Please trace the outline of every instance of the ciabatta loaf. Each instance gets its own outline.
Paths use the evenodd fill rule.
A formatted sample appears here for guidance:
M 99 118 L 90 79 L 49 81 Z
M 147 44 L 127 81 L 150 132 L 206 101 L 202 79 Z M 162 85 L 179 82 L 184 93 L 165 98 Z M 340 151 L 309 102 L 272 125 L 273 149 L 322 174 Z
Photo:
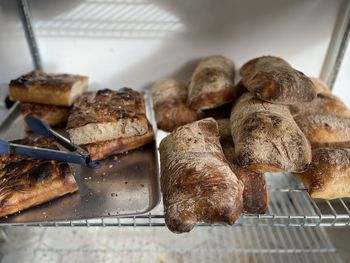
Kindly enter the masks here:
M 249 61 L 240 68 L 240 73 L 242 77 L 242 81 L 246 88 L 258 98 L 273 103 L 289 105 L 312 101 L 317 96 L 313 82 L 301 72 L 291 67 L 287 62 L 280 58 L 271 56 L 263 56 Z
M 294 175 L 301 179 L 305 186 L 307 187 L 312 198 L 331 199 L 350 197 L 350 148 L 320 148 L 313 150 L 313 156 L 312 163 L 305 172 Z
M 224 56 L 214 55 L 205 58 L 201 60 L 195 69 L 191 77 L 188 87 L 188 103 L 191 108 L 197 110 L 201 110 L 215 108 L 234 100 L 235 99 L 234 80 L 235 71 L 233 62 Z
M 160 81 L 156 82 L 151 88 L 151 92 L 154 106 L 155 116 L 157 123 L 158 128 L 170 132 L 176 128 L 182 125 L 198 120 L 202 115 L 199 111 L 191 109 L 187 104 L 187 88 L 178 81 L 173 79 L 167 79 Z
M 243 183 L 244 187 L 243 196 L 243 213 L 250 214 L 263 214 L 267 211 L 269 202 L 269 194 L 267 185 L 263 174 L 259 173 L 256 173 L 240 167 L 237 162 L 235 156 L 235 151 L 230 129 L 230 119 L 221 119 L 217 120 L 219 129 L 220 138 L 220 142 L 224 153 L 226 158 L 230 163 L 231 168 L 239 180 Z
M 275 104 L 264 102 L 256 98 L 251 93 L 247 93 L 242 95 L 233 108 L 231 114 L 231 132 L 234 143 L 237 162 L 243 167 L 258 173 L 273 172 L 301 172 L 305 170 L 307 166 L 311 161 L 311 148 L 307 139 L 294 120 L 291 114 L 288 106 Z
M 216 121 L 210 117 L 178 128 L 160 142 L 161 179 L 161 187 L 165 212 L 165 221 L 168 228 L 172 231 L 177 233 L 188 232 L 199 222 L 211 223 L 223 223 L 232 224 L 237 220 L 241 213 L 243 204 L 242 199 L 243 189 L 243 185 L 232 171 L 229 164 L 222 151 L 219 140 L 218 127 Z
M 9 96 L 11 100 L 35 103 L 62 106 L 71 106 L 75 99 L 79 97 L 88 87 L 88 77 L 84 76 L 67 74 L 57 74 L 47 73 L 40 71 L 33 71 L 29 73 L 11 81 L 9 85 Z
M 107 89 L 92 93 L 87 94 L 79 98 L 74 104 L 70 115 L 68 119 L 67 128 L 70 138 L 73 143 L 78 145 L 87 144 L 116 139 L 128 137 L 144 135 L 149 130 L 149 123 L 146 117 L 144 99 L 142 94 L 129 88 L 124 88 L 117 91 L 113 91 Z

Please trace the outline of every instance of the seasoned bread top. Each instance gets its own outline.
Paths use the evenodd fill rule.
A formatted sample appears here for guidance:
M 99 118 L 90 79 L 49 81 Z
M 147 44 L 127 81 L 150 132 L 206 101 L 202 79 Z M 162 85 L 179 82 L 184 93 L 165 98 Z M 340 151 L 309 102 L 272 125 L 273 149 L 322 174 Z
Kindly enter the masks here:
M 263 100 L 275 103 L 289 105 L 312 101 L 317 96 L 313 82 L 301 72 L 291 67 L 287 62 L 280 58 L 271 56 L 263 56 L 249 61 L 243 65 L 240 71 L 243 83 L 249 91 L 253 92 L 255 96 Z
M 4 154 L 0 156 L 0 207 L 6 206 L 6 199 L 16 192 L 21 192 L 43 182 L 56 179 L 67 180 L 67 184 L 72 184 L 71 180 L 74 180 L 68 164 L 67 163 L 50 160 L 35 159 L 35 158 L 14 154 Z M 58 149 L 53 140 L 46 137 L 41 137 L 34 139 L 26 138 L 19 140 L 11 141 L 14 143 L 31 146 L 53 149 Z
M 64 92 L 68 92 L 71 90 L 72 86 L 76 81 L 81 80 L 87 80 L 89 77 L 84 76 L 69 74 L 58 74 L 48 73 L 41 71 L 31 71 L 30 73 L 23 75 L 16 79 L 10 81 L 10 88 L 11 86 L 25 90 L 40 89 L 44 88 L 48 90 Z
M 117 91 L 113 91 L 108 89 L 100 90 L 95 93 L 86 93 L 75 101 L 73 108 L 69 117 L 67 127 L 68 129 L 80 127 L 90 123 L 116 122 L 121 119 L 132 118 L 138 118 L 138 116 L 145 116 L 145 106 L 144 99 L 142 94 L 129 88 L 123 88 Z

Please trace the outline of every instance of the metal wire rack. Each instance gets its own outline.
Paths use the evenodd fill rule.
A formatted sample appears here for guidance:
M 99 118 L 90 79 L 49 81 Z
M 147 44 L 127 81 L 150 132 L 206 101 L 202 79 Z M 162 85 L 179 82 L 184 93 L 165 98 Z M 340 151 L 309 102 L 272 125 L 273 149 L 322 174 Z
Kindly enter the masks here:
M 347 199 L 338 199 L 330 201 L 320 200 L 313 200 L 301 183 L 298 182 L 291 174 L 267 174 L 266 177 L 270 192 L 270 205 L 267 213 L 260 215 L 243 214 L 234 226 L 275 226 L 306 227 L 329 226 L 348 226 L 350 223 L 350 207 Z M 47 227 L 72 226 L 92 226 L 143 227 L 161 227 L 165 226 L 162 204 L 161 204 L 150 213 L 138 216 L 124 217 L 113 217 L 72 221 L 46 222 L 23 224 L 10 224 L 14 226 L 43 226 Z M 199 224 L 199 226 L 209 226 L 213 227 L 224 226 L 216 224 L 211 225 L 205 224 Z

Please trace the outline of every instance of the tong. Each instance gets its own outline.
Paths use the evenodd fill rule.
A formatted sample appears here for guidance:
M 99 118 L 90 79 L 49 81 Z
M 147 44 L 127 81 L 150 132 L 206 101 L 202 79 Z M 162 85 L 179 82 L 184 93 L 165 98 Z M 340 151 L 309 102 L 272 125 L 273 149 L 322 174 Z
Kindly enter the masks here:
M 41 159 L 55 160 L 60 161 L 79 164 L 84 164 L 88 167 L 94 169 L 99 168 L 101 165 L 99 161 L 95 161 L 91 160 L 90 154 L 79 146 L 73 144 L 71 141 L 52 129 L 48 124 L 37 118 L 33 116 L 28 116 L 26 119 L 27 124 L 35 134 L 46 136 L 54 139 L 58 143 L 70 152 L 65 152 L 61 151 L 37 147 L 22 145 L 8 142 L 4 140 L 0 140 L 0 154 L 17 154 L 24 155 Z

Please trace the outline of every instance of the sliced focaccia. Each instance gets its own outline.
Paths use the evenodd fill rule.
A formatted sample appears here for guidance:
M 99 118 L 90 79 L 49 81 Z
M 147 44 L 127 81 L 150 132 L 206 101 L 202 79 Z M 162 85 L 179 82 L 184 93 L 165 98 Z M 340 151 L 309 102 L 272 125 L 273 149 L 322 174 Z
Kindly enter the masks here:
M 15 154 L 7 154 L 5 155 L 0 155 L 0 217 L 6 216 L 31 207 L 47 202 L 64 195 L 76 192 L 78 188 L 75 180 L 68 164 L 67 163 L 50 160 L 43 160 Z M 13 141 L 13 143 L 54 149 L 58 149 L 50 138 L 41 137 L 36 139 L 31 139 L 27 138 L 19 140 Z
M 65 106 L 71 106 L 75 99 L 79 97 L 88 87 L 88 77 L 84 76 L 68 74 L 55 74 L 38 71 L 33 71 L 31 72 L 11 81 L 9 85 L 9 96 L 11 100 L 52 105 Z
M 95 93 L 86 94 L 81 97 L 75 102 L 67 123 L 67 128 L 71 141 L 75 144 L 80 145 L 93 143 L 116 139 L 142 135 L 146 134 L 149 128 L 149 122 L 145 113 L 145 108 L 144 99 L 142 94 L 129 88 L 123 88 L 117 91 L 113 91 L 108 89 L 100 90 Z

